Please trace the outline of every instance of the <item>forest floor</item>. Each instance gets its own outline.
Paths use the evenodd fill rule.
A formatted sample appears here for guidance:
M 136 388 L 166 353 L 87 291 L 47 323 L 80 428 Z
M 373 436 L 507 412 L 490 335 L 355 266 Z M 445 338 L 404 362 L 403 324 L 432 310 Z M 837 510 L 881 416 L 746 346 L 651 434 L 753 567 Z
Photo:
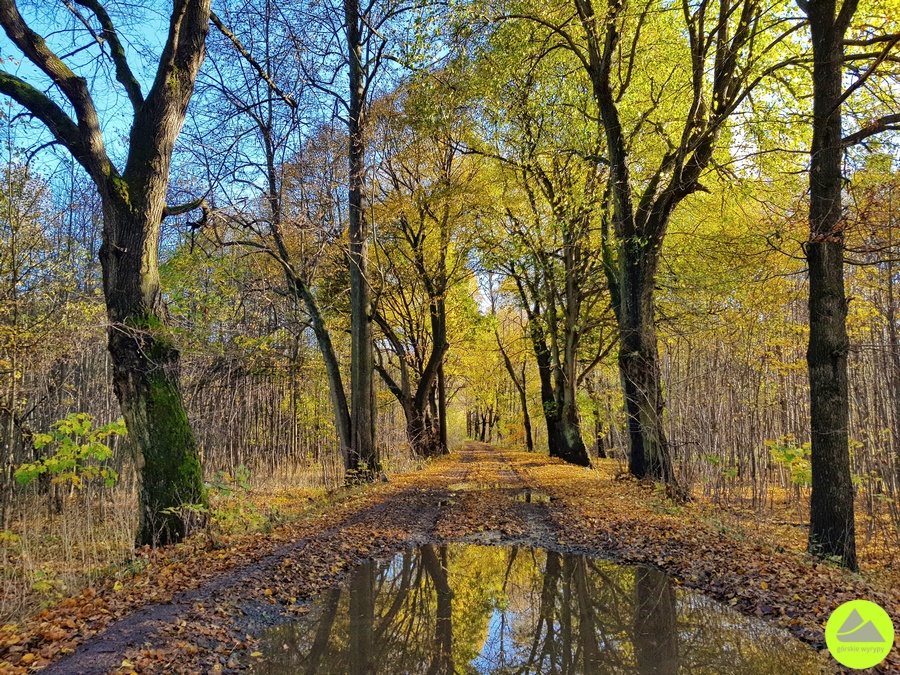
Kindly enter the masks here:
M 305 600 L 345 578 L 350 567 L 366 558 L 384 558 L 415 545 L 432 542 L 521 545 L 597 554 L 622 562 L 651 564 L 669 573 L 677 583 L 704 592 L 749 615 L 760 616 L 822 650 L 824 625 L 831 611 L 846 600 L 864 598 L 880 603 L 894 618 L 900 617 L 900 589 L 888 572 L 852 574 L 804 555 L 801 541 L 774 541 L 765 531 L 724 524 L 701 504 L 674 504 L 656 487 L 616 475 L 613 463 L 601 463 L 593 469 L 575 467 L 540 455 L 507 451 L 472 442 L 450 456 L 427 464 L 422 470 L 392 477 L 389 482 L 314 496 L 299 492 L 280 499 L 282 523 L 269 532 L 215 537 L 200 533 L 178 546 L 142 552 L 132 571 L 68 598 L 22 622 L 0 628 L 0 672 L 89 673 L 240 672 L 259 657 L 257 636 L 280 615 L 305 612 Z M 895 646 L 881 672 L 900 672 L 900 651 Z M 527 502 L 517 497 L 530 491 L 548 499 Z

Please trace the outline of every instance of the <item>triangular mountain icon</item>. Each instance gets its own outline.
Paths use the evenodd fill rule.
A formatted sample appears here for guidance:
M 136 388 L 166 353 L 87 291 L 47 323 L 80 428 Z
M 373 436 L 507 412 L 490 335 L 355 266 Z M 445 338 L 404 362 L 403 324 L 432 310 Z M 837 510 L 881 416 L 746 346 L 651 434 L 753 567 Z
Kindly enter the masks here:
M 854 609 L 837 632 L 836 639 L 841 642 L 866 643 L 882 643 L 886 640 L 880 633 L 871 621 L 864 620 L 860 615 L 856 609 Z

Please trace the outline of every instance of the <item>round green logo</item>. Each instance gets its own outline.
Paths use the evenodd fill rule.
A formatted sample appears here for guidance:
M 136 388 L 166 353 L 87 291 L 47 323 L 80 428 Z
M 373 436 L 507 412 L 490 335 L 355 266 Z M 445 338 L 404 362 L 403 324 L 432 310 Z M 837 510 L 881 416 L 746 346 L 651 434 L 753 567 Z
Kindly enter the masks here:
M 890 617 L 884 609 L 877 604 L 866 600 L 855 600 L 844 603 L 834 610 L 827 622 L 825 634 L 828 650 L 840 664 L 853 669 L 865 669 L 875 666 L 885 659 L 894 644 L 894 627 Z

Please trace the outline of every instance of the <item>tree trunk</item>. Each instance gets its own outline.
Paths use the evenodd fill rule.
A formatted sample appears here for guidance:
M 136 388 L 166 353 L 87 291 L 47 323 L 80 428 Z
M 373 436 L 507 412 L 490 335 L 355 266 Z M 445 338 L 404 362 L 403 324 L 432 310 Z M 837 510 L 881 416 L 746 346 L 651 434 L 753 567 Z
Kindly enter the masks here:
M 844 282 L 841 161 L 843 154 L 840 106 L 842 91 L 843 38 L 846 27 L 838 17 L 834 0 L 810 3 L 808 11 L 814 50 L 813 80 L 814 106 L 810 175 L 810 238 L 806 246 L 810 282 L 809 309 L 810 331 L 807 358 L 810 379 L 811 449 L 812 484 L 810 508 L 809 551 L 816 555 L 836 558 L 847 568 L 856 569 L 854 507 L 850 465 L 848 428 L 849 420 L 847 361 L 849 342 L 846 330 L 847 305 Z
M 100 251 L 109 322 L 109 349 L 113 366 L 113 384 L 128 430 L 138 476 L 140 513 L 137 541 L 139 545 L 164 545 L 181 539 L 186 533 L 184 506 L 207 504 L 196 441 L 190 426 L 180 390 L 179 354 L 165 325 L 167 314 L 162 298 L 157 267 L 159 226 L 164 206 L 161 195 L 136 213 L 127 202 L 113 207 L 111 197 L 104 205 L 106 240 Z
M 526 448 L 528 452 L 533 452 L 533 441 L 531 421 L 528 409 L 528 404 L 526 388 L 525 369 L 525 364 L 522 365 L 521 376 L 521 383 L 519 380 L 512 362 L 503 346 L 499 335 L 499 331 L 495 329 L 495 338 L 503 358 L 504 364 L 519 396 L 523 419 L 523 423 L 526 440 Z
M 890 375 L 889 379 L 892 397 L 892 407 L 891 412 L 893 417 L 892 432 L 892 438 L 894 446 L 894 468 L 895 472 L 894 481 L 894 495 L 900 495 L 900 342 L 898 338 L 894 283 L 894 266 L 890 257 L 887 266 L 887 291 L 888 291 L 886 316 L 888 328 L 888 340 L 890 359 Z
M 374 318 L 391 345 L 400 362 L 400 380 L 398 384 L 380 362 L 375 366 L 388 388 L 402 406 L 406 420 L 408 440 L 412 448 L 419 456 L 428 457 L 445 454 L 447 445 L 441 441 L 441 404 L 437 397 L 437 389 L 436 385 L 447 348 L 445 324 L 443 316 L 436 308 L 432 309 L 432 323 L 433 345 L 432 350 L 413 393 L 405 346 L 384 318 L 376 312 Z
M 554 388 L 552 356 L 540 327 L 535 319 L 530 317 L 529 324 L 531 338 L 538 366 L 539 377 L 541 385 L 541 400 L 548 433 L 548 449 L 551 457 L 557 457 L 569 462 L 585 466 L 590 464 L 577 421 L 577 411 L 574 405 L 574 382 L 569 383 L 573 390 L 569 396 L 570 403 L 566 405 L 564 397 L 559 395 L 559 390 L 566 386 Z
M 404 408 L 407 426 L 407 435 L 410 445 L 417 456 L 422 457 L 433 457 L 443 454 L 438 434 L 431 424 L 427 421 L 423 410 L 418 410 L 411 401 Z
M 303 302 L 310 320 L 325 366 L 337 433 L 346 470 L 350 468 L 351 427 L 351 419 L 339 363 L 333 347 L 329 332 L 311 290 L 305 282 L 294 274 L 289 280 L 290 286 Z
M 590 466 L 590 460 L 583 440 L 578 417 L 574 377 L 565 379 L 561 408 L 560 427 L 562 445 L 558 450 L 558 457 L 570 463 L 585 466 Z
M 599 401 L 594 397 L 593 402 L 594 428 L 594 436 L 595 440 L 597 457 L 601 459 L 606 459 L 608 456 L 605 445 L 605 436 L 603 432 L 603 426 L 601 421 Z
M 187 530 L 182 516 L 184 504 L 206 505 L 196 442 L 188 422 L 179 385 L 179 355 L 165 326 L 167 315 L 161 293 L 158 270 L 158 246 L 160 223 L 165 215 L 173 213 L 165 204 L 173 146 L 182 126 L 198 72 L 204 58 L 210 15 L 210 0 L 175 0 L 153 84 L 145 96 L 127 61 L 123 41 L 103 9 L 84 4 L 103 25 L 103 41 L 109 45 L 117 81 L 123 86 L 133 113 L 125 168 L 120 174 L 106 153 L 99 116 L 86 79 L 73 73 L 40 36 L 28 27 L 14 2 L 0 2 L 0 22 L 8 38 L 24 53 L 26 59 L 49 75 L 55 84 L 55 92 L 65 98 L 64 106 L 20 78 L 0 71 L 0 92 L 14 99 L 46 125 L 57 143 L 84 167 L 96 186 L 103 206 L 103 244 L 100 251 L 109 329 L 109 347 L 114 368 L 113 383 L 134 448 L 139 481 L 140 515 L 139 544 L 164 544 L 181 538 Z
M 620 290 L 621 304 L 618 314 L 620 340 L 619 367 L 623 388 L 627 427 L 630 472 L 640 478 L 646 477 L 669 483 L 675 482 L 672 460 L 663 426 L 663 402 L 654 315 L 653 287 L 656 267 L 655 262 L 644 255 L 640 244 L 622 246 L 623 276 Z
M 523 385 L 519 392 L 520 396 L 520 403 L 522 408 L 523 424 L 526 440 L 526 448 L 527 452 L 534 452 L 534 446 L 532 424 L 528 406 L 528 399 L 525 385 L 526 381 L 525 376 L 525 365 L 523 364 L 521 372 L 522 380 Z
M 358 0 L 344 0 L 349 59 L 350 103 L 348 114 L 349 160 L 348 196 L 349 204 L 349 245 L 348 260 L 350 281 L 351 325 L 351 441 L 347 469 L 358 476 L 372 479 L 380 470 L 375 444 L 375 422 L 374 359 L 371 295 L 368 276 L 368 224 L 365 213 L 365 141 L 364 136 L 365 114 L 365 72 L 363 63 Z
M 493 434 L 495 423 L 495 418 L 493 405 L 488 408 L 487 425 L 487 443 L 493 443 Z
M 446 389 L 443 360 L 438 370 L 437 379 L 438 409 L 438 425 L 440 452 L 442 454 L 449 454 L 449 449 L 447 423 L 447 413 L 446 408 L 447 404 L 446 397 Z

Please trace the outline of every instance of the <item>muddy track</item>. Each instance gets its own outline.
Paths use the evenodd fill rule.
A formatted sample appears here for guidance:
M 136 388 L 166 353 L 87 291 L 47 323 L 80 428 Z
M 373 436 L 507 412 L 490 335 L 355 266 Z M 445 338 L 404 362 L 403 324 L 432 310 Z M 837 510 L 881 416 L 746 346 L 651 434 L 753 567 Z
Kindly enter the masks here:
M 749 539 L 730 539 L 689 512 L 670 509 L 654 496 L 653 486 L 618 480 L 612 466 L 599 471 L 572 466 L 538 455 L 505 451 L 474 442 L 414 473 L 394 477 L 390 483 L 339 499 L 329 511 L 328 526 L 317 532 L 314 520 L 301 521 L 278 540 L 287 543 L 196 588 L 175 596 L 171 602 L 147 605 L 116 622 L 43 671 L 49 673 L 148 673 L 245 672 L 260 635 L 267 627 L 306 610 L 310 598 L 343 581 L 354 564 L 364 559 L 384 559 L 418 544 L 451 542 L 528 546 L 583 553 L 656 566 L 686 586 L 695 588 L 749 615 L 762 616 L 818 648 L 823 648 L 822 618 L 845 599 L 869 597 L 900 612 L 900 591 L 883 593 L 829 566 L 804 561 L 801 554 L 765 548 Z
M 300 539 L 251 564 L 234 570 L 198 588 L 177 594 L 170 602 L 146 605 L 113 624 L 101 633 L 81 644 L 76 650 L 43 670 L 48 675 L 108 673 L 120 667 L 130 651 L 165 640 L 164 629 L 181 624 L 199 606 L 245 602 L 234 618 L 241 631 L 258 629 L 277 620 L 279 612 L 246 593 L 248 589 L 276 586 L 272 577 L 282 576 L 286 561 L 316 557 L 317 548 L 329 548 L 349 530 L 374 531 L 383 529 L 385 521 L 405 533 L 404 537 L 381 549 L 379 553 L 388 555 L 413 545 L 448 540 L 440 532 L 442 523 L 478 517 L 484 512 L 485 498 L 504 507 L 503 524 L 518 521 L 515 538 L 508 536 L 509 529 L 486 529 L 464 538 L 475 543 L 527 543 L 538 546 L 545 544 L 546 524 L 542 521 L 547 510 L 539 505 L 515 501 L 514 497 L 528 485 L 504 455 L 487 446 L 470 444 L 458 452 L 453 463 L 446 463 L 441 471 L 423 472 L 420 480 L 414 480 L 412 485 L 365 509 L 352 513 L 337 525 L 315 537 Z M 496 519 L 496 509 L 487 507 L 489 523 Z M 343 577 L 335 575 L 333 584 Z M 180 634 L 183 641 L 191 636 Z M 524 534 L 533 530 L 533 537 Z

